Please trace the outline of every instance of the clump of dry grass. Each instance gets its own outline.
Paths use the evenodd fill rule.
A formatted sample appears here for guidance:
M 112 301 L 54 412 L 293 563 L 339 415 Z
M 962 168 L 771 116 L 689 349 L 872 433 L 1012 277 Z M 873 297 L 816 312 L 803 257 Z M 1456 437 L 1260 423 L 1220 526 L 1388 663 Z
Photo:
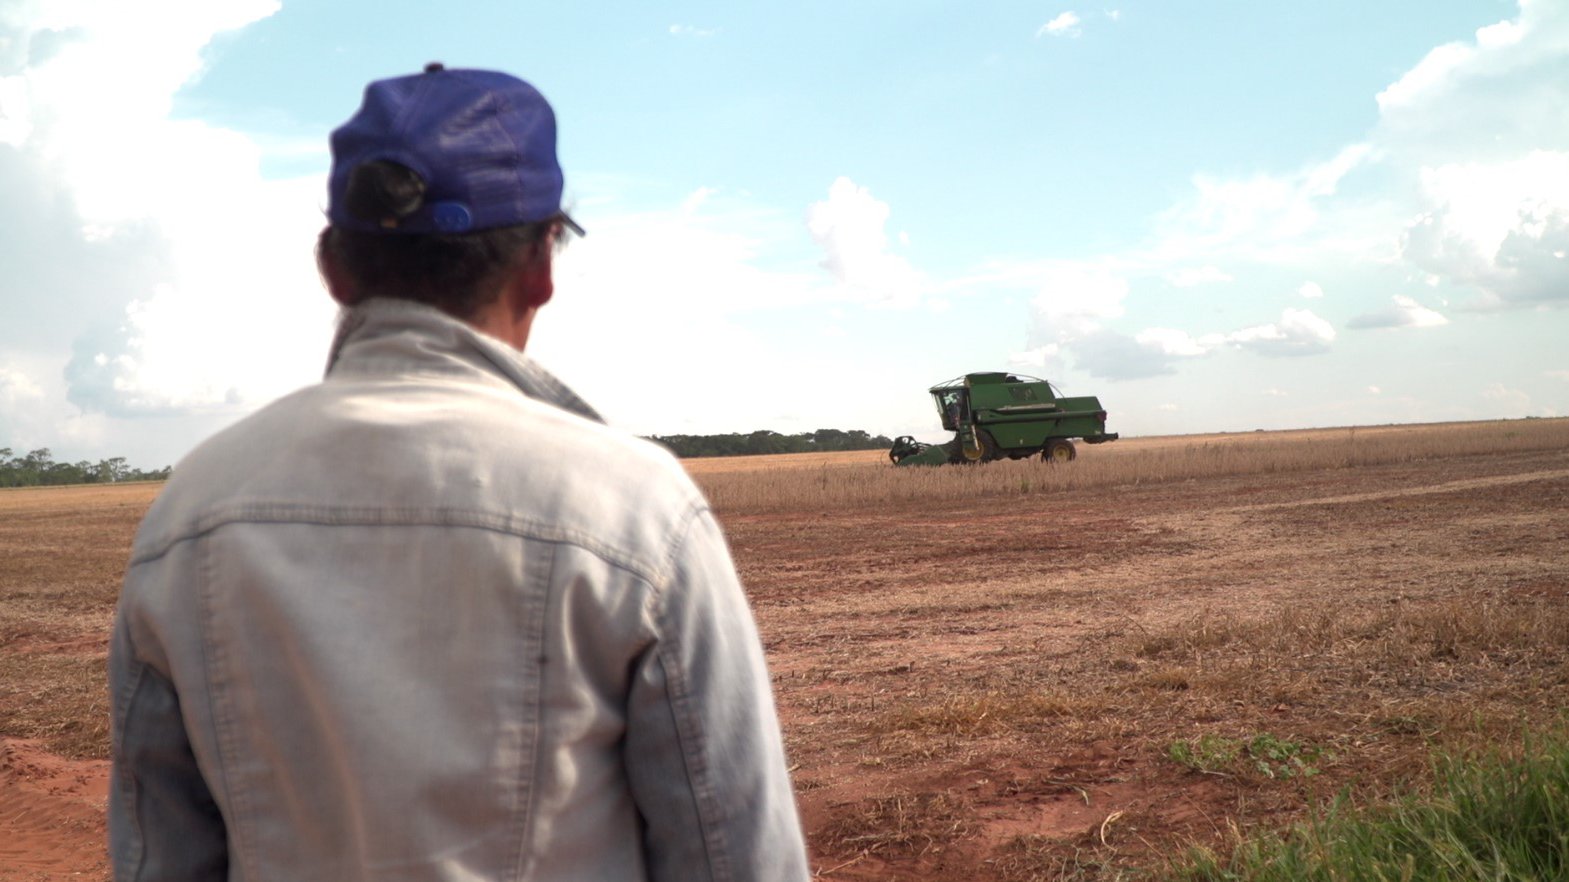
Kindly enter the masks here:
M 838 458 L 813 468 L 809 459 L 794 459 L 791 468 L 740 470 L 694 469 L 697 479 L 718 510 L 731 513 L 878 505 L 936 499 L 945 500 L 1054 493 L 1078 489 L 1172 482 L 1229 475 L 1274 474 L 1408 462 L 1433 458 L 1563 449 L 1569 446 L 1569 419 L 1533 420 L 1258 433 L 1180 438 L 1129 439 L 1089 448 L 1072 464 L 1054 465 L 1037 459 L 995 462 L 976 466 L 898 467 L 874 460 L 850 462 Z
M 0 653 L 0 735 L 40 740 L 53 752 L 72 758 L 101 758 L 107 755 L 109 716 L 105 660 L 101 657 L 38 653 Z
M 963 797 L 946 791 L 912 794 L 899 794 L 866 799 L 850 805 L 838 806 L 833 819 L 817 839 L 838 854 L 856 853 L 881 855 L 918 856 L 939 852 L 970 834 L 969 805 Z
M 897 731 L 934 735 L 983 736 L 1006 730 L 1025 731 L 1040 728 L 1043 722 L 1092 710 L 1096 705 L 1092 702 L 1055 692 L 1038 693 L 1034 692 L 1014 693 L 986 692 L 951 696 L 933 703 L 915 701 L 886 712 L 869 727 L 873 733 L 880 734 Z
M 1105 858 L 1075 844 L 1068 844 L 1055 837 L 1027 834 L 1014 837 L 998 849 L 988 863 L 1000 882 L 1112 882 L 1134 878 L 1133 871 L 1120 869 L 1109 864 Z
M 1562 701 L 1569 678 L 1569 608 L 1554 602 L 1505 603 L 1492 599 L 1443 598 L 1368 610 L 1346 605 L 1291 606 L 1258 620 L 1204 614 L 1155 633 L 1137 635 L 1128 641 L 1127 654 L 1145 663 L 1131 663 L 1120 678 L 1128 687 L 1181 693 L 1194 719 L 1238 719 L 1245 708 L 1281 712 L 1294 707 L 1311 717 L 1328 715 L 1374 739 L 1388 735 L 1465 742 L 1488 737 L 1537 715 L 1545 720 Z
M 1488 660 L 1512 664 L 1532 659 L 1569 657 L 1569 609 L 1558 603 L 1505 603 L 1489 598 L 1470 599 L 1449 597 L 1427 602 L 1396 604 L 1373 610 L 1330 604 L 1285 606 L 1268 618 L 1251 622 L 1229 615 L 1205 613 L 1159 633 L 1141 633 L 1131 642 L 1133 655 L 1150 658 L 1195 657 L 1230 647 L 1246 652 L 1305 659 L 1315 656 L 1392 664 L 1433 660 Z

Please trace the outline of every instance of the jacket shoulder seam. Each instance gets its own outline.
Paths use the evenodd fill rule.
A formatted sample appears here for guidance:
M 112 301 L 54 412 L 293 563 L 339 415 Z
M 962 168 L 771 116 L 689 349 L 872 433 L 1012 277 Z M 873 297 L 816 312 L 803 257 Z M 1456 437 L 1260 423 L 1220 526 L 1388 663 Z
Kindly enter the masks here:
M 653 585 L 664 585 L 673 575 L 675 556 L 671 541 L 684 529 L 700 506 L 690 506 L 687 511 L 671 517 L 672 528 L 667 534 L 662 556 L 640 555 L 586 531 L 565 527 L 546 518 L 483 510 L 440 507 L 366 507 L 291 503 L 242 503 L 220 507 L 192 520 L 185 528 L 134 549 L 128 566 L 136 566 L 155 561 L 183 542 L 198 539 L 222 527 L 239 524 L 311 524 L 323 526 L 368 526 L 455 527 L 487 530 L 523 538 L 577 547 Z

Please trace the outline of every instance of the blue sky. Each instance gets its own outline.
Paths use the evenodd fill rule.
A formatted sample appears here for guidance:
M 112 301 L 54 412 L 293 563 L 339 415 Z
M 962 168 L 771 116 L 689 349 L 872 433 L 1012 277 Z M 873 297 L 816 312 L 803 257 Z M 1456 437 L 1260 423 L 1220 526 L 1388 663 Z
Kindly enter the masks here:
M 174 461 L 209 432 L 316 378 L 335 312 L 316 281 L 309 248 L 322 221 L 327 133 L 352 113 L 367 80 L 415 71 L 426 61 L 505 69 L 532 81 L 556 104 L 571 208 L 591 233 L 560 257 L 557 298 L 543 313 L 530 349 L 621 426 L 642 433 L 854 428 L 940 439 L 926 386 L 972 370 L 1006 369 L 1048 377 L 1070 394 L 1099 394 L 1116 430 L 1135 435 L 1569 414 L 1569 114 L 1569 0 L 1276 3 L 800 3 L 752 8 L 716 3 L 295 2 L 291 0 L 0 0 L 0 376 L 0 448 L 50 447 L 61 460 L 124 455 L 147 467 Z

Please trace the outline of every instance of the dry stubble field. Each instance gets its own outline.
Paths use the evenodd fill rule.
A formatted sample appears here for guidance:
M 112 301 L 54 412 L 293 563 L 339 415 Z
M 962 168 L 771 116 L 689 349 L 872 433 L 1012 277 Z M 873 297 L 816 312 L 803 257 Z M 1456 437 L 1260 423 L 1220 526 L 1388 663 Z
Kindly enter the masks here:
M 1280 826 L 1339 793 L 1365 802 L 1422 779 L 1430 749 L 1517 743 L 1523 731 L 1562 728 L 1569 670 L 1569 420 L 1532 421 L 1141 439 L 1088 448 L 1068 467 L 1028 461 L 949 469 L 893 470 L 877 453 L 690 461 L 724 521 L 763 632 L 815 867 L 825 879 L 1113 879 L 1132 867 L 1152 868 L 1190 841 L 1222 846 L 1240 831 Z M 105 636 L 130 535 L 158 486 L 0 491 L 0 880 L 102 877 Z

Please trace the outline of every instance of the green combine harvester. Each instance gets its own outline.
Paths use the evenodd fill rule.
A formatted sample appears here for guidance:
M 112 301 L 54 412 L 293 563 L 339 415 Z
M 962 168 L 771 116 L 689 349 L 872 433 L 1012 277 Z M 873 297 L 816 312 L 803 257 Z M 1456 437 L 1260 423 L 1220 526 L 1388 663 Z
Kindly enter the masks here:
M 1077 456 L 1074 438 L 1094 445 L 1118 439 L 1118 434 L 1105 432 L 1106 413 L 1096 396 L 1063 398 L 1049 382 L 1036 378 L 1000 372 L 972 373 L 932 387 L 929 392 L 935 399 L 944 429 L 956 432 L 955 438 L 944 444 L 927 445 L 907 435 L 896 438 L 888 456 L 897 465 L 933 465 L 983 462 L 1005 458 L 1024 459 L 1038 454 L 1048 462 L 1069 462 Z

